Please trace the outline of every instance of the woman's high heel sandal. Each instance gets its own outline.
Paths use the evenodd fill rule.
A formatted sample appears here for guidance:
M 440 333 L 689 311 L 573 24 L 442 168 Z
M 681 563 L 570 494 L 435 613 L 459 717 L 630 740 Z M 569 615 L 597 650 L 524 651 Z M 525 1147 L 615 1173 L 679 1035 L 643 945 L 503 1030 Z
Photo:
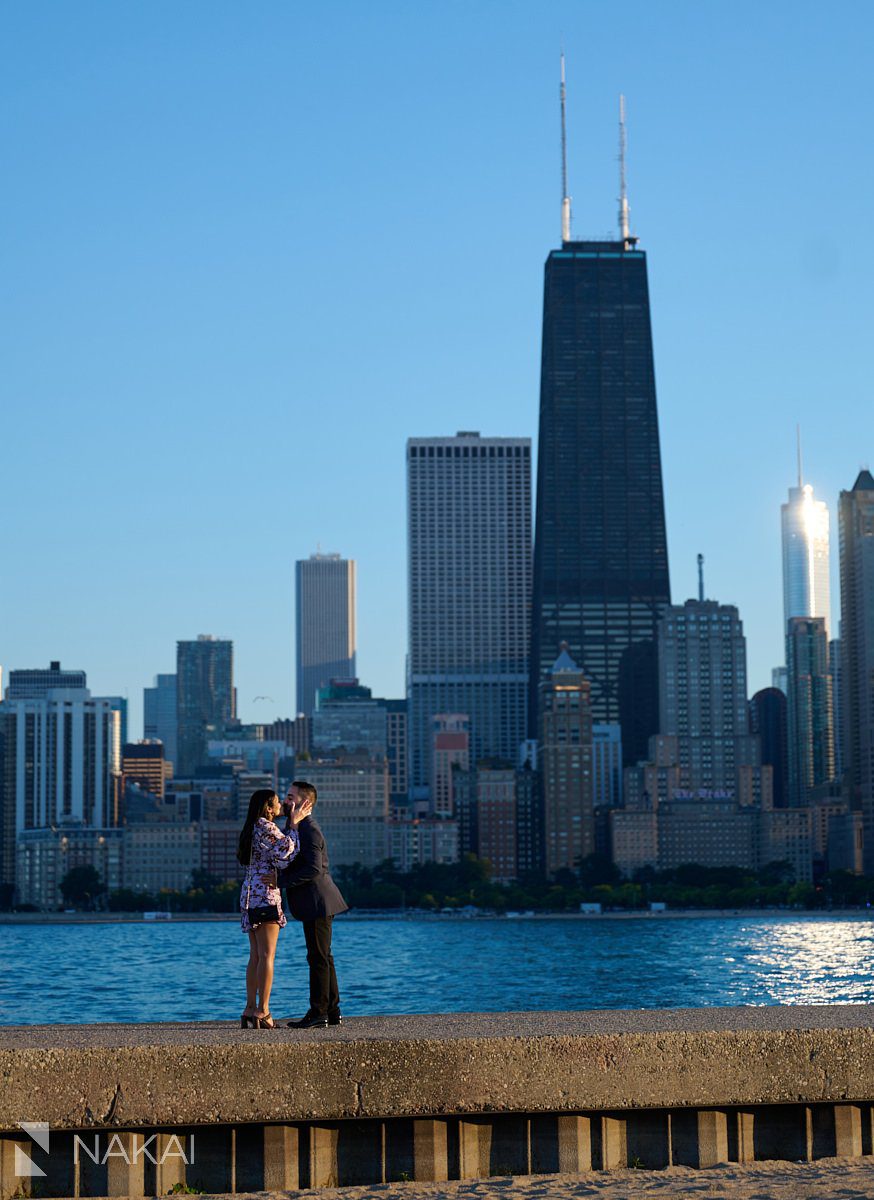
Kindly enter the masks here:
M 272 1030 L 277 1028 L 276 1024 L 273 1020 L 271 1014 L 267 1013 L 262 1017 L 255 1016 L 254 1020 L 255 1024 L 254 1027 L 263 1029 Z
M 257 1028 L 257 1018 L 251 1014 L 243 1013 L 240 1018 L 240 1027 L 244 1029 L 249 1027 L 253 1028 Z

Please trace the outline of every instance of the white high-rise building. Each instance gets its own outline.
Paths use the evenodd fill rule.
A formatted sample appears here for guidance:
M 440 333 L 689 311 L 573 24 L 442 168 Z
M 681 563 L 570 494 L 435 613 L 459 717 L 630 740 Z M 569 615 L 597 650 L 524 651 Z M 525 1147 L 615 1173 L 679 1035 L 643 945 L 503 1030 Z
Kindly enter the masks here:
M 408 680 L 411 784 L 422 789 L 430 783 L 432 720 L 439 713 L 463 713 L 469 715 L 471 764 L 484 757 L 499 757 L 513 763 L 525 735 L 532 554 L 531 521 L 531 443 L 527 438 L 485 438 L 476 433 L 460 433 L 453 437 L 411 438 L 407 444 L 409 637 Z
M 5 766 L 0 779 L 0 874 L 3 882 L 15 885 L 19 902 L 55 907 L 59 900 L 58 884 L 70 867 L 89 864 L 97 867 L 105 886 L 119 886 L 119 808 L 123 703 L 118 697 L 93 697 L 86 686 L 85 672 L 64 671 L 54 662 L 47 671 L 11 671 L 9 687 L 0 708 L 0 738 Z
M 814 499 L 813 487 L 809 484 L 802 484 L 799 476 L 799 486 L 790 488 L 788 501 L 781 506 L 784 608 L 784 637 L 790 619 L 797 617 L 824 617 L 827 633 L 830 625 L 829 572 L 829 514 L 826 502 Z
M 332 679 L 355 679 L 356 673 L 356 561 L 342 559 L 340 555 L 318 553 L 296 563 L 296 710 L 311 718 L 315 709 L 318 689 L 327 686 Z

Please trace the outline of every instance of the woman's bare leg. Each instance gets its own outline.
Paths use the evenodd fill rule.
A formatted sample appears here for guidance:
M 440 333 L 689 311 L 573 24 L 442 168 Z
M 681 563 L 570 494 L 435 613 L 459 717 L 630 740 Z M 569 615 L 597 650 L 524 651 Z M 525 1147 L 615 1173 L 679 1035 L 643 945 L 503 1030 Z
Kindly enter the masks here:
M 269 1004 L 273 980 L 275 955 L 279 931 L 279 925 L 275 923 L 265 923 L 257 927 L 256 933 L 259 955 L 257 966 L 257 976 L 258 1006 L 256 1015 L 263 1017 L 269 1013 Z
M 255 931 L 249 931 L 248 935 L 250 947 L 250 952 L 246 970 L 246 998 L 245 1015 L 254 1015 L 257 1007 L 257 969 L 259 958 L 259 950 Z

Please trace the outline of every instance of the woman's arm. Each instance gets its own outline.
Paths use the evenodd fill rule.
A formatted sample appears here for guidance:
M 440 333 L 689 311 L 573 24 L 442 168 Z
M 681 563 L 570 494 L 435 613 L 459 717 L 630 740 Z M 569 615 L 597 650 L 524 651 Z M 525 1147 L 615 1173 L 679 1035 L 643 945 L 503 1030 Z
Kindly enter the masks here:
M 273 822 L 267 822 L 267 826 L 265 831 L 268 843 L 267 850 L 268 856 L 273 866 L 286 865 L 299 853 L 299 836 L 297 830 L 292 828 L 284 835 Z

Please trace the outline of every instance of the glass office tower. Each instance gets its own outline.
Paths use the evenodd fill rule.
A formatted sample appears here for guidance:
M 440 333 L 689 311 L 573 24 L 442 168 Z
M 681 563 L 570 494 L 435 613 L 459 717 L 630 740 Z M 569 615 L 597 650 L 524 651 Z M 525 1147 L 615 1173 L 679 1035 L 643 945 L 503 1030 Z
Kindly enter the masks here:
M 645 758 L 648 738 L 658 730 L 656 626 L 670 596 L 646 258 L 633 237 L 614 242 L 566 241 L 546 259 L 545 276 L 529 708 L 529 735 L 537 736 L 539 687 L 564 643 L 591 683 L 592 716 L 596 723 L 620 722 L 625 764 Z

